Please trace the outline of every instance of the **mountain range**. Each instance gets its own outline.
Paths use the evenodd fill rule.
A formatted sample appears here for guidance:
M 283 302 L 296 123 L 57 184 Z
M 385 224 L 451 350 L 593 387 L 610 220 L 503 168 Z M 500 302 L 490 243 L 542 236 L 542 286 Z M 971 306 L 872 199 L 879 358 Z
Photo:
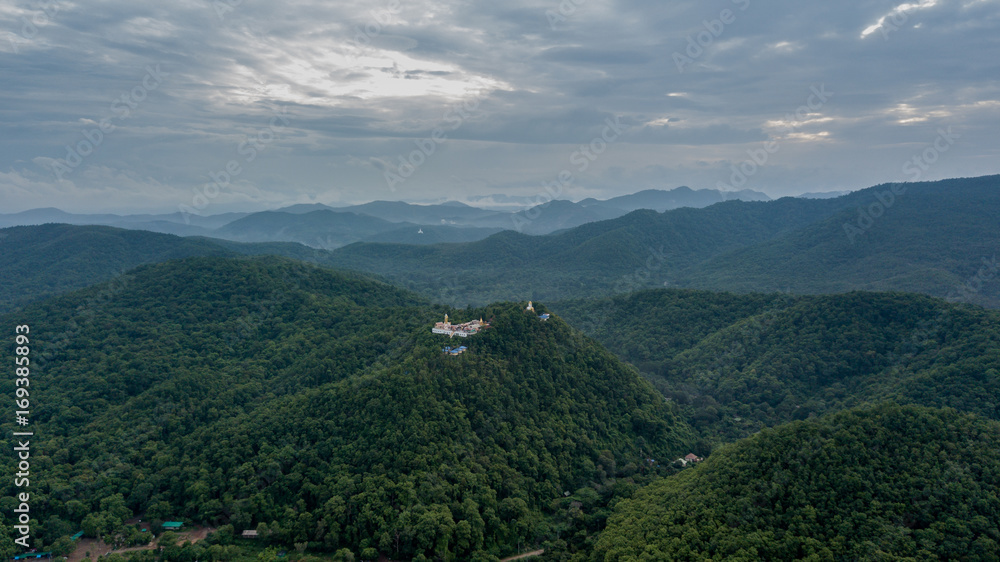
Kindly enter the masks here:
M 511 212 L 477 208 L 453 200 L 438 204 L 419 205 L 397 201 L 379 201 L 337 208 L 321 204 L 300 204 L 257 213 L 226 213 L 218 215 L 201 216 L 183 212 L 156 215 L 70 214 L 54 208 L 36 209 L 0 216 L 0 227 L 60 223 L 82 225 L 102 225 L 188 236 L 206 236 L 237 241 L 273 242 L 298 242 L 309 246 L 331 249 L 362 240 L 385 242 L 398 241 L 414 244 L 445 242 L 464 242 L 482 239 L 501 230 L 516 230 L 531 234 L 545 234 L 599 220 L 614 218 L 639 208 L 662 210 L 684 207 L 701 207 L 728 199 L 767 200 L 766 194 L 746 190 L 732 193 L 713 190 L 691 190 L 685 186 L 671 190 L 649 190 L 604 201 L 588 199 L 580 203 L 565 201 L 546 201 L 521 211 Z M 407 234 L 433 232 L 433 236 L 407 236 Z
M 980 305 L 994 294 L 988 263 L 953 301 L 895 290 L 733 292 L 651 287 L 694 271 L 710 271 L 704 282 L 774 282 L 790 272 L 776 264 L 799 258 L 791 272 L 824 288 L 826 269 L 850 273 L 844 287 L 869 277 L 927 282 L 926 271 L 953 272 L 991 244 L 996 177 L 885 186 L 841 198 L 719 203 L 702 209 L 644 210 L 538 237 L 506 230 L 476 242 L 425 245 L 357 243 L 332 251 L 286 242 L 243 242 L 61 223 L 0 229 L 1 323 L 8 332 L 30 323 L 32 422 L 38 428 L 32 508 L 47 515 L 32 528 L 32 541 L 61 555 L 74 549 L 73 533 L 125 542 L 131 516 L 154 522 L 182 520 L 216 528 L 206 541 L 164 546 L 163 559 L 230 560 L 271 556 L 290 546 L 343 559 L 493 560 L 535 548 L 551 560 L 704 559 L 852 559 L 874 551 L 883 558 L 988 560 L 999 540 L 995 493 L 1000 381 L 1000 314 Z M 452 323 L 483 319 L 490 327 L 463 340 L 430 333 L 446 314 Z M 932 252 L 901 277 L 899 261 L 880 262 L 872 256 L 910 255 L 919 246 Z M 383 275 L 331 269 L 347 256 Z M 13 555 L 12 529 L 0 522 L 0 554 Z M 299 224 L 339 211 L 296 207 Z M 757 259 L 774 259 L 774 280 L 753 267 Z M 459 302 L 490 301 L 474 307 L 432 304 L 443 295 Z M 836 234 L 844 245 L 872 245 L 851 254 L 823 237 Z M 243 530 L 257 530 L 259 543 L 239 542 Z M 15 378 L 7 378 L 0 391 L 15 394 Z M 11 418 L 0 429 L 15 431 Z
M 622 292 L 657 286 L 704 288 L 728 291 L 790 291 L 800 293 L 830 293 L 856 289 L 912 291 L 994 307 L 1000 305 L 996 255 L 1000 242 L 995 220 L 1000 214 L 1000 175 L 933 182 L 879 185 L 836 198 L 818 199 L 785 198 L 767 202 L 728 201 L 700 209 L 684 208 L 660 213 L 649 210 L 634 211 L 616 219 L 594 222 L 542 237 L 503 231 L 477 243 L 419 246 L 359 243 L 333 251 L 329 264 L 376 273 L 432 297 L 456 304 L 479 303 L 521 295 L 548 300 Z
M 46 282 L 32 283 L 29 277 L 19 277 L 3 288 L 14 300 L 0 301 L 0 308 L 58 291 L 58 287 L 78 287 L 109 278 L 120 262 L 134 265 L 211 251 L 216 255 L 273 253 L 331 266 L 369 272 L 434 299 L 458 306 L 524 298 L 551 300 L 600 296 L 654 287 L 703 288 L 727 291 L 830 293 L 857 290 L 902 290 L 991 307 L 1000 306 L 996 253 L 999 241 L 994 218 L 1000 215 L 1000 175 L 922 183 L 882 185 L 829 199 L 784 198 L 766 202 L 728 201 L 700 209 L 684 208 L 661 212 L 640 209 L 614 219 L 592 222 L 548 235 L 534 236 L 507 230 L 474 241 L 442 244 L 441 240 L 489 234 L 449 226 L 425 227 L 321 209 L 300 208 L 295 211 L 251 214 L 223 227 L 234 239 L 265 240 L 280 232 L 309 244 L 275 243 L 240 244 L 219 239 L 170 238 L 90 227 L 23 227 L 0 230 L 0 259 L 5 271 L 43 269 Z M 337 248 L 338 243 L 360 236 L 349 228 L 334 231 L 325 217 L 340 214 L 362 229 L 376 222 L 390 230 L 367 234 L 377 242 L 360 242 Z M 120 253 L 95 251 L 99 236 L 119 237 L 115 243 L 133 248 L 136 256 L 123 261 Z M 64 268 L 59 260 L 76 260 L 90 255 L 81 271 Z

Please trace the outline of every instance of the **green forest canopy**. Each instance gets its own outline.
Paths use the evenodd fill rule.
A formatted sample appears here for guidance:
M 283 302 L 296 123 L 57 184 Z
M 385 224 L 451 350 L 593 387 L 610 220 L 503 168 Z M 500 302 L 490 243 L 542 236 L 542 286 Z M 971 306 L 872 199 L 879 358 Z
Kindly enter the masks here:
M 957 411 L 885 404 L 876 407 L 849 410 L 818 419 L 789 423 L 720 449 L 697 467 L 651 484 L 618 506 L 596 548 L 595 558 L 603 561 L 714 560 L 754 561 L 761 560 L 997 560 L 1000 544 L 1000 424 Z
M 33 508 L 46 517 L 34 528 L 44 545 L 82 526 L 90 534 L 111 533 L 128 513 L 258 529 L 275 545 L 303 542 L 320 549 L 376 550 L 397 558 L 423 554 L 449 559 L 508 554 L 519 544 L 535 544 L 579 530 L 561 516 L 565 494 L 587 489 L 610 498 L 619 484 L 639 483 L 671 470 L 647 459 L 670 458 L 686 450 L 693 435 L 662 397 L 631 368 L 557 318 L 544 322 L 517 302 L 461 311 L 429 305 L 414 295 L 354 274 L 337 273 L 279 258 L 191 258 L 134 269 L 114 292 L 100 286 L 30 305 L 23 313 L 0 320 L 7 328 L 30 317 L 37 356 L 32 389 L 38 397 L 32 420 L 38 428 L 40 478 L 33 491 Z M 445 356 L 440 348 L 454 342 L 429 330 L 447 312 L 455 319 L 493 318 L 493 327 L 463 342 L 470 350 L 460 357 Z M 9 515 L 12 478 L 0 506 Z

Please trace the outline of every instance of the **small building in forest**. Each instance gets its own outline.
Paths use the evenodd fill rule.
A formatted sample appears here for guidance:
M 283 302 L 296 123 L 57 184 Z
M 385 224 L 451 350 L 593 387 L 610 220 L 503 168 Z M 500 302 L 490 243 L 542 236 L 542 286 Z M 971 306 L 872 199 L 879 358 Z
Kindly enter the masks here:
M 254 539 L 258 538 L 258 531 L 249 529 L 243 531 L 241 537 L 242 535 L 242 538 L 250 539 Z

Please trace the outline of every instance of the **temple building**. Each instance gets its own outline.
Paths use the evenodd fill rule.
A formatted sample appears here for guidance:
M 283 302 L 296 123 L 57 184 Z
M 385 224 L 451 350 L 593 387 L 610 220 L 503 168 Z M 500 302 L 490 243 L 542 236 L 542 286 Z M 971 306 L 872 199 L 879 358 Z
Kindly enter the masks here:
M 476 334 L 481 330 L 490 326 L 481 319 L 459 324 L 451 324 L 448 315 L 446 314 L 443 322 L 436 323 L 431 333 L 446 335 L 450 337 L 458 336 L 465 337 Z

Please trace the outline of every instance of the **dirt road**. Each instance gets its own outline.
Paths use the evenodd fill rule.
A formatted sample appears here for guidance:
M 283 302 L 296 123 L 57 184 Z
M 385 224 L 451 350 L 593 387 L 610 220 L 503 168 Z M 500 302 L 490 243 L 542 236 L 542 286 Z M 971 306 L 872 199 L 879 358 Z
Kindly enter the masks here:
M 76 549 L 67 557 L 69 562 L 80 562 L 86 559 L 86 553 L 90 551 L 90 559 L 95 561 L 98 557 L 113 553 L 118 553 L 142 550 L 149 550 L 156 547 L 155 542 L 145 545 L 112 550 L 111 545 L 95 539 L 81 538 L 78 542 Z M 186 540 L 194 543 L 206 538 L 209 533 L 214 532 L 215 528 L 196 526 L 187 531 L 177 532 L 178 544 L 183 544 Z
M 514 556 L 501 559 L 501 562 L 506 562 L 532 557 L 539 556 L 544 553 L 544 549 L 537 550 L 521 554 Z

